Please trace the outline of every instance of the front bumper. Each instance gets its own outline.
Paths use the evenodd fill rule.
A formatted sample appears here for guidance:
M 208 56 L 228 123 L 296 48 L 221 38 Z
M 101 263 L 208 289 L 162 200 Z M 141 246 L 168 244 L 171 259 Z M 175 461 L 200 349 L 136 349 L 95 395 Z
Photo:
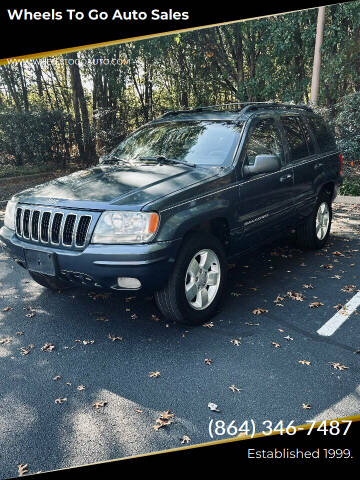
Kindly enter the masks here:
M 73 251 L 46 247 L 25 242 L 16 237 L 15 232 L 4 226 L 0 230 L 0 245 L 5 251 L 10 256 L 21 266 L 28 270 L 25 250 L 30 250 L 52 254 L 55 267 L 55 276 L 60 279 L 66 279 L 77 285 L 85 285 L 89 287 L 97 287 L 106 289 L 127 290 L 117 287 L 117 277 L 130 277 L 139 279 L 141 283 L 140 291 L 152 292 L 161 288 L 165 285 L 173 268 L 181 239 L 171 241 L 132 245 L 98 245 L 90 244 L 82 251 Z

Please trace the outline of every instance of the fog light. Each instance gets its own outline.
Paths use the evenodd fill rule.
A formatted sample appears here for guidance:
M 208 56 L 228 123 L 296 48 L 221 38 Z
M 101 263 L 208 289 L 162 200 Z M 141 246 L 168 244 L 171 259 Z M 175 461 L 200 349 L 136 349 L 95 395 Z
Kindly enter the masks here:
M 137 289 L 141 287 L 141 283 L 137 278 L 125 277 L 118 277 L 117 280 L 118 285 L 120 288 L 133 289 Z

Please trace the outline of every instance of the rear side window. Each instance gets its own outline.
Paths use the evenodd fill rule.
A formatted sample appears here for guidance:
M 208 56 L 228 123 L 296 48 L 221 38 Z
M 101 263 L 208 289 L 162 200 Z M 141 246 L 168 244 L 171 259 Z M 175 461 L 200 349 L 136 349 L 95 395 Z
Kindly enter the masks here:
M 300 118 L 295 116 L 282 116 L 281 121 L 284 128 L 285 132 L 287 138 L 291 156 L 291 160 L 294 161 L 299 160 L 309 155 L 309 150 L 303 127 L 300 121 Z
M 316 139 L 321 152 L 325 152 L 330 151 L 336 149 L 336 144 L 332 134 L 330 132 L 325 123 L 323 119 L 319 117 L 308 117 L 308 121 Z

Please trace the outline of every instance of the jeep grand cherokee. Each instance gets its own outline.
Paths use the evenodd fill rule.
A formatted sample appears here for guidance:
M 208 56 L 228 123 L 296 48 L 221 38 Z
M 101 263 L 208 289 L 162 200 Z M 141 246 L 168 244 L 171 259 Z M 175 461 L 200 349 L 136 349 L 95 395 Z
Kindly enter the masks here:
M 291 231 L 296 232 L 297 243 L 304 248 L 321 248 L 327 240 L 330 230 L 332 214 L 331 206 L 342 180 L 342 162 L 333 137 L 322 119 L 307 107 L 281 104 L 252 103 L 198 108 L 193 110 L 172 111 L 138 129 L 109 154 L 101 158 L 99 166 L 80 171 L 19 193 L 8 202 L 4 225 L 0 231 L 0 243 L 19 265 L 27 269 L 34 280 L 45 287 L 56 289 L 77 285 L 125 291 L 153 291 L 160 311 L 169 319 L 188 324 L 199 324 L 211 317 L 217 308 L 226 284 L 227 260 L 234 255 L 245 254 Z

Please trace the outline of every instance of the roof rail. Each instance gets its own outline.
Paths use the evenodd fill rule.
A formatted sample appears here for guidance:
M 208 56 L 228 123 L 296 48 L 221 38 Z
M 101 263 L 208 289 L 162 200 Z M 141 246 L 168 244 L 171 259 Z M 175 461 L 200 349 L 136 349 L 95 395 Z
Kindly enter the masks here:
M 227 110 L 240 113 L 245 113 L 250 111 L 259 109 L 264 108 L 295 109 L 299 109 L 312 111 L 311 107 L 306 105 L 287 104 L 283 103 L 265 102 L 233 102 L 235 103 L 220 104 L 216 105 L 204 106 L 199 106 L 191 109 L 175 110 L 168 111 L 163 114 L 160 118 L 187 113 L 193 113 L 211 111 L 220 111 L 224 109 Z
M 241 113 L 245 113 L 249 111 L 258 109 L 266 107 L 270 108 L 289 109 L 300 109 L 305 110 L 312 111 L 311 107 L 306 105 L 287 104 L 283 103 L 279 103 L 257 102 L 252 102 L 254 103 L 249 103 L 241 112 Z

